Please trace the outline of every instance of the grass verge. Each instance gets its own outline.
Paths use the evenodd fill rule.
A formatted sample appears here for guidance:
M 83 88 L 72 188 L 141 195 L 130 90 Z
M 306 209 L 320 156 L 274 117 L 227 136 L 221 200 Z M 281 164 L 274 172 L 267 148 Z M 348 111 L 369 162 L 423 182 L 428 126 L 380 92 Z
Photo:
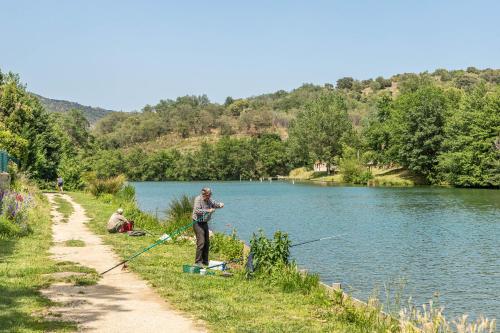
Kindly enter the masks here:
M 76 240 L 72 239 L 65 242 L 65 245 L 69 247 L 83 247 L 85 246 L 85 242 L 81 240 Z
M 151 283 L 158 293 L 178 309 L 192 314 L 197 318 L 206 322 L 210 330 L 216 332 L 393 332 L 396 328 L 380 321 L 378 312 L 363 311 L 356 308 L 347 300 L 335 293 L 329 294 L 319 287 L 307 293 L 299 292 L 283 292 L 279 286 L 274 286 L 264 279 L 245 279 L 244 274 L 236 274 L 230 278 L 215 276 L 204 276 L 182 273 L 182 264 L 192 263 L 194 258 L 194 246 L 185 242 L 168 242 L 138 257 L 130 263 L 129 267 Z M 90 218 L 89 227 L 96 233 L 102 236 L 105 242 L 113 247 L 120 256 L 125 258 L 156 241 L 151 237 L 133 238 L 123 234 L 108 234 L 105 227 L 108 218 L 115 210 L 117 204 L 102 201 L 84 193 L 71 193 L 70 195 L 85 208 Z M 159 225 L 154 231 L 160 234 L 162 230 Z M 140 230 L 140 221 L 136 220 L 136 224 Z
M 63 222 L 67 222 L 70 216 L 73 214 L 74 210 L 71 204 L 66 200 L 60 196 L 56 195 L 55 197 L 54 195 L 54 200 L 57 205 L 57 211 L 63 215 L 63 219 L 62 220 Z
M 48 309 L 52 302 L 42 296 L 38 290 L 48 286 L 53 280 L 51 273 L 59 272 L 61 268 L 48 256 L 48 250 L 51 244 L 51 223 L 48 203 L 44 198 L 38 197 L 35 201 L 36 206 L 30 211 L 29 222 L 33 233 L 21 238 L 5 239 L 0 238 L 0 332 L 64 332 L 76 330 L 76 325 L 68 322 L 45 318 L 44 314 L 48 313 Z

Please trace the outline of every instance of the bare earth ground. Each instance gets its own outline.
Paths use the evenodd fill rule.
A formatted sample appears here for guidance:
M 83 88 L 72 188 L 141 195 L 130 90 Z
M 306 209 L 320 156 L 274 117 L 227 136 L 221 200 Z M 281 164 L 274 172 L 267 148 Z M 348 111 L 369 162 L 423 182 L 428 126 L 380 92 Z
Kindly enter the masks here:
M 57 283 L 42 291 L 44 295 L 54 301 L 59 302 L 59 306 L 50 309 L 52 314 L 77 323 L 80 331 L 105 332 L 206 332 L 203 324 L 174 310 L 163 300 L 141 279 L 133 273 L 117 268 L 103 276 L 95 286 L 76 286 L 64 283 Z M 83 208 L 66 195 L 61 196 L 73 205 L 74 211 L 67 223 L 61 222 L 62 216 L 56 209 L 53 197 L 58 194 L 46 194 L 52 206 L 51 213 L 53 217 L 53 237 L 54 245 L 51 249 L 52 257 L 58 261 L 72 261 L 91 268 L 101 272 L 121 261 L 114 253 L 108 245 L 104 245 L 101 239 L 90 231 L 85 224 L 88 219 Z M 63 244 L 68 240 L 81 240 L 85 242 L 85 247 L 68 247 Z

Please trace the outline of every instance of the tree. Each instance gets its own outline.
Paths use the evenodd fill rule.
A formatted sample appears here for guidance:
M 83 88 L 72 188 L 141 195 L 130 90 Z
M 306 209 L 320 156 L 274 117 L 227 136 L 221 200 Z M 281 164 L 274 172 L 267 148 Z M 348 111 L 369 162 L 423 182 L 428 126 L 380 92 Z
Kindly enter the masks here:
M 85 148 L 89 145 L 91 136 L 89 132 L 90 126 L 88 121 L 83 114 L 81 110 L 71 109 L 67 113 L 63 115 L 62 122 L 62 126 L 71 140 L 71 144 L 75 147 Z
M 488 94 L 484 84 L 482 84 L 466 95 L 459 109 L 453 113 L 445 128 L 446 138 L 443 143 L 443 152 L 439 159 L 439 168 L 443 180 L 455 186 L 470 187 L 500 187 L 500 89 Z
M 375 156 L 373 156 L 373 162 L 387 164 L 395 160 L 393 155 L 394 151 L 391 147 L 391 138 L 392 132 L 390 119 L 391 119 L 393 107 L 393 102 L 390 94 L 384 94 L 376 101 L 376 111 L 368 117 L 368 124 L 363 131 L 363 137 L 365 141 L 365 146 L 370 150 L 375 152 Z
M 479 80 L 478 75 L 475 74 L 471 72 L 467 72 L 457 77 L 454 82 L 456 87 L 467 90 L 472 88 Z
M 58 165 L 63 155 L 62 146 L 62 139 L 55 127 L 53 123 L 49 121 L 49 117 L 37 98 L 26 92 L 25 87 L 20 84 L 19 76 L 10 73 L 6 78 L 3 79 L 3 83 L 0 87 L 0 120 L 4 125 L 5 130 L 11 133 L 13 138 L 17 141 L 19 150 L 22 146 L 23 155 L 21 161 L 21 169 L 26 172 L 35 179 L 48 181 L 56 178 Z
M 249 103 L 247 99 L 238 99 L 228 106 L 227 108 L 231 116 L 239 116 L 245 109 L 249 108 Z
M 340 157 L 342 153 L 342 143 L 352 136 L 352 125 L 348 117 L 346 103 L 343 97 L 335 93 L 322 95 L 322 96 L 308 105 L 305 110 L 299 113 L 296 120 L 293 121 L 290 130 L 290 138 L 294 144 L 306 148 L 312 158 L 326 162 L 328 171 L 336 158 Z
M 443 140 L 445 115 L 448 107 L 448 103 L 445 92 L 441 89 L 431 85 L 426 85 L 411 93 L 411 91 L 401 94 L 394 104 L 394 116 L 391 121 L 391 126 L 393 130 L 392 143 L 397 152 L 397 158 L 401 165 L 419 174 L 424 176 L 430 181 L 435 181 L 435 171 L 438 161 L 438 155 L 441 149 L 441 145 Z
M 337 81 L 336 85 L 337 89 L 351 89 L 353 85 L 354 81 L 355 80 L 351 77 L 344 77 L 342 78 L 337 80 Z
M 227 96 L 229 97 L 226 97 L 225 101 L 224 106 L 227 107 L 233 103 L 234 101 L 234 100 L 231 96 Z
M 392 83 L 392 80 L 390 79 L 385 79 L 381 76 L 378 77 L 374 80 L 379 83 L 381 88 L 386 88 L 391 87 Z

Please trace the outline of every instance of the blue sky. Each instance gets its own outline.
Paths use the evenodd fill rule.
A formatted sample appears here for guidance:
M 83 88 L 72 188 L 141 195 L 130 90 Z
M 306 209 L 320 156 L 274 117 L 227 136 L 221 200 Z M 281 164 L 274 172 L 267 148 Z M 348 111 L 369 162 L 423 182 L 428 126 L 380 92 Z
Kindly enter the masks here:
M 127 1 L 42 1 L 0 1 L 0 69 L 19 73 L 30 90 L 47 97 L 76 101 L 82 104 L 127 111 L 141 108 L 146 104 L 154 104 L 163 99 L 189 94 L 207 94 L 211 100 L 223 102 L 226 96 L 243 97 L 284 89 L 289 90 L 307 82 L 319 84 L 334 83 L 339 77 L 348 76 L 360 79 L 410 72 L 432 71 L 437 68 L 457 69 L 469 66 L 500 68 L 500 1 L 367 1 Z

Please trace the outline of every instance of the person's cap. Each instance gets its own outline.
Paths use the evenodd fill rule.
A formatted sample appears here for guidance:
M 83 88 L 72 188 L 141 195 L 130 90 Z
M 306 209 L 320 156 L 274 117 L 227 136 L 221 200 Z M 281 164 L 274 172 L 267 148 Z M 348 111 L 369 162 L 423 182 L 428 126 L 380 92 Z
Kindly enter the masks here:
M 122 208 L 118 208 L 116 212 L 119 214 L 123 214 L 124 210 Z
M 206 187 L 202 189 L 201 192 L 203 194 L 207 195 L 212 193 L 211 189 L 207 187 Z

